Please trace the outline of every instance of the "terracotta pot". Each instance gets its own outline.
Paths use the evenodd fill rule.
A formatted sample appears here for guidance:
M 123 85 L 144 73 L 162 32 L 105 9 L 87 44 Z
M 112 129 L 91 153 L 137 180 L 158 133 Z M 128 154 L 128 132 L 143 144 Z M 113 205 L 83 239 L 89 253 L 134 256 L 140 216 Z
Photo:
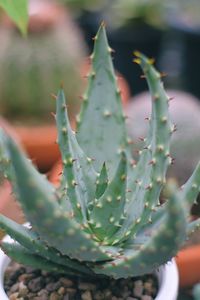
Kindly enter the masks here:
M 61 160 L 60 160 L 56 162 L 51 171 L 49 175 L 49 180 L 57 187 L 59 186 L 60 180 L 62 169 L 62 164 Z
M 175 300 L 177 299 L 178 287 L 178 274 L 176 265 L 174 260 L 171 260 L 173 261 L 169 263 L 164 266 L 160 267 L 156 273 L 156 275 L 158 278 L 159 286 L 159 290 L 155 300 Z M 0 299 L 3 300 L 7 300 L 9 299 L 5 292 L 4 287 L 3 280 L 5 271 L 7 267 L 10 262 L 10 258 L 3 253 L 1 249 L 0 251 Z M 8 236 L 4 237 L 4 241 L 11 243 L 14 241 Z
M 179 252 L 176 258 L 177 268 L 178 266 L 179 277 L 180 287 L 187 287 L 192 286 L 197 283 L 200 282 L 200 245 L 195 245 L 184 249 Z
M 30 126 L 25 127 L 21 126 L 18 126 L 15 128 L 17 133 L 18 134 L 23 145 L 29 156 L 42 172 L 47 172 L 51 168 L 54 163 L 59 157 L 59 149 L 56 143 L 57 134 L 56 125 L 43 125 L 41 126 L 32 127 Z

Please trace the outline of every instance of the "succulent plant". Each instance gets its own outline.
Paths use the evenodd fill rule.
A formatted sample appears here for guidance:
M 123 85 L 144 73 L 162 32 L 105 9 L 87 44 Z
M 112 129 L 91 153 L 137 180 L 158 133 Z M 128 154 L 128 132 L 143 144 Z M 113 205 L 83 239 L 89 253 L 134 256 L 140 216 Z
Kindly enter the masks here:
M 76 276 L 100 277 L 105 276 L 120 278 L 140 275 L 151 272 L 159 266 L 168 262 L 177 252 L 185 240 L 187 235 L 200 225 L 198 220 L 188 224 L 189 209 L 199 192 L 200 180 L 200 165 L 197 166 L 192 176 L 182 188 L 170 187 L 170 196 L 168 201 L 161 206 L 159 202 L 160 191 L 165 183 L 165 173 L 171 162 L 169 146 L 171 136 L 175 128 L 171 123 L 168 112 L 168 98 L 164 90 L 160 74 L 154 68 L 152 60 L 137 52 L 135 62 L 139 64 L 145 73 L 152 97 L 152 112 L 149 131 L 148 135 L 144 142 L 144 147 L 140 154 L 140 160 L 136 165 L 132 158 L 131 143 L 126 133 L 125 118 L 122 112 L 120 97 L 120 91 L 117 87 L 112 63 L 111 50 L 108 44 L 104 25 L 102 24 L 95 38 L 94 52 L 91 56 L 92 68 L 89 78 L 88 88 L 83 97 L 83 103 L 81 112 L 77 119 L 77 133 L 73 132 L 70 126 L 64 94 L 62 88 L 58 93 L 56 100 L 56 119 L 58 131 L 58 138 L 63 164 L 63 172 L 60 185 L 57 189 L 42 175 L 35 168 L 18 147 L 5 133 L 1 130 L 1 161 L 11 162 L 1 165 L 7 176 L 12 182 L 14 190 L 26 216 L 31 225 L 31 229 L 15 223 L 4 216 L 0 215 L 0 227 L 17 242 L 13 243 L 2 242 L 1 247 L 11 258 L 21 263 L 44 269 Z

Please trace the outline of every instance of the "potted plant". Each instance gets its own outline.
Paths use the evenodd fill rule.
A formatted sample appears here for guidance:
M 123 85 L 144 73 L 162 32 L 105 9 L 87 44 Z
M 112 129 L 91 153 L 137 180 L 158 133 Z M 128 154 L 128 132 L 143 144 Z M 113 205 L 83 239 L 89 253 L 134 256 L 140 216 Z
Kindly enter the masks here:
M 77 134 L 73 132 L 70 125 L 63 89 L 58 92 L 56 103 L 56 120 L 58 131 L 58 142 L 61 151 L 63 166 L 63 173 L 59 187 L 55 188 L 44 176 L 40 174 L 8 135 L 1 131 L 1 166 L 12 183 L 14 191 L 32 228 L 30 229 L 11 221 L 1 214 L 0 218 L 0 227 L 17 242 L 2 241 L 1 248 L 13 259 L 23 264 L 49 271 L 40 274 L 49 276 L 60 273 L 62 278 L 65 274 L 65 287 L 59 286 L 55 293 L 62 299 L 73 291 L 79 299 L 92 299 L 92 295 L 98 284 L 103 288 L 108 298 L 116 297 L 116 293 L 126 293 L 124 297 L 134 297 L 135 289 L 135 275 L 140 283 L 140 291 L 147 290 L 141 285 L 142 275 L 152 273 L 159 269 L 162 275 L 162 265 L 171 265 L 171 261 L 185 240 L 188 233 L 198 227 L 199 221 L 188 223 L 189 208 L 198 194 L 200 183 L 200 166 L 198 165 L 193 174 L 181 190 L 174 186 L 169 187 L 169 201 L 161 206 L 158 198 L 165 181 L 165 173 L 172 160 L 169 151 L 170 138 L 175 129 L 169 118 L 168 109 L 168 99 L 163 88 L 159 74 L 152 65 L 152 60 L 137 52 L 135 62 L 141 66 L 146 75 L 152 96 L 152 114 L 149 133 L 137 165 L 132 159 L 131 150 L 131 142 L 126 135 L 125 120 L 122 111 L 119 91 L 116 84 L 109 47 L 107 42 L 104 24 L 102 24 L 96 36 L 88 88 L 85 94 L 81 112 L 77 120 Z M 176 299 L 177 287 L 167 289 L 160 295 L 158 290 L 156 299 Z M 70 292 L 66 285 L 66 280 L 72 280 Z M 155 296 L 155 286 L 153 286 L 151 297 Z M 4 165 L 5 158 L 11 163 Z M 0 269 L 5 270 L 6 261 Z M 169 295 L 171 289 L 174 293 Z

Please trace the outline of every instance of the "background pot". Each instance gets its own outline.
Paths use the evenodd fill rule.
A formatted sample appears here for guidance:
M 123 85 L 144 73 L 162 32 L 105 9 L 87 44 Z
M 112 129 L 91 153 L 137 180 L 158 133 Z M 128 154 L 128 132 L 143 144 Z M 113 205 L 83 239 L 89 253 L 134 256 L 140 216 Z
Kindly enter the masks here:
M 15 128 L 18 135 L 26 151 L 29 156 L 38 167 L 41 172 L 46 172 L 51 168 L 55 161 L 59 158 L 60 154 L 58 146 L 56 143 L 57 134 L 56 125 L 42 125 L 40 126 L 16 126 Z
M 154 300 L 165 300 L 163 299 L 172 300 L 176 300 L 177 298 L 178 286 L 178 274 L 176 265 L 173 259 L 172 262 L 170 262 L 164 266 L 160 267 L 159 271 L 157 273 L 158 278 L 159 282 L 159 291 L 157 296 Z M 9 300 L 7 295 L 5 294 L 3 282 L 4 274 L 7 267 L 10 261 L 10 260 L 0 249 L 0 299 L 3 300 Z M 7 236 L 4 238 L 6 242 L 10 242 L 14 241 L 9 237 Z
M 200 245 L 194 245 L 180 251 L 177 256 L 176 259 L 179 274 L 180 286 L 181 287 L 190 287 L 199 282 L 200 282 Z

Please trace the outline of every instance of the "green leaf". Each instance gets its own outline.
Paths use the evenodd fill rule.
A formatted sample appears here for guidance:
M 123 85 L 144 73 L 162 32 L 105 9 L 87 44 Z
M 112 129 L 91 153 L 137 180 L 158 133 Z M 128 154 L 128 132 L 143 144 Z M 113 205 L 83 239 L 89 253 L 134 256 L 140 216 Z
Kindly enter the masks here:
M 31 252 L 36 255 L 42 256 L 44 258 L 57 264 L 62 265 L 72 270 L 83 273 L 87 274 L 91 274 L 90 269 L 84 266 L 80 263 L 78 261 L 72 260 L 66 256 L 62 256 L 56 249 L 49 247 L 43 242 L 40 240 L 38 235 L 32 230 L 22 225 L 17 224 L 16 222 L 0 214 L 0 228 L 6 232 L 11 238 L 17 242 L 22 246 Z
M 199 162 L 192 174 L 185 184 L 181 187 L 180 194 L 183 199 L 183 200 L 185 203 L 185 205 L 191 207 L 195 202 L 200 191 L 200 162 Z
M 111 239 L 113 241 L 113 235 L 119 228 L 122 220 L 124 209 L 126 197 L 125 198 L 126 193 L 127 175 L 127 161 L 125 153 L 122 153 L 122 156 L 116 172 L 112 180 L 108 185 L 104 193 L 100 198 L 95 201 L 93 209 L 91 212 L 90 217 L 91 225 L 95 234 L 99 239 L 104 241 L 104 242 L 109 244 Z
M 93 168 L 93 163 L 91 159 L 87 157 L 80 147 L 76 139 L 75 133 L 72 131 L 68 117 L 66 103 L 64 94 L 63 90 L 60 90 L 57 97 L 56 114 L 56 119 L 58 131 L 58 141 L 62 157 L 63 165 L 63 173 L 61 187 L 63 186 L 63 182 L 65 182 L 65 187 L 67 195 L 71 203 L 72 208 L 76 219 L 79 223 L 86 223 L 87 219 L 86 213 L 88 203 L 94 199 L 95 195 L 95 185 L 97 174 Z
M 14 171 L 16 175 L 16 187 L 18 191 L 20 203 L 27 218 L 39 236 L 46 241 L 48 245 L 55 248 L 64 255 L 81 260 L 86 260 L 90 261 L 97 260 L 105 260 L 109 258 L 102 250 L 99 246 L 91 237 L 91 236 L 84 231 L 80 224 L 77 223 L 68 212 L 66 212 L 62 209 L 57 201 L 54 190 L 51 190 L 46 179 L 40 174 L 39 174 L 35 168 L 9 137 L 6 144 L 9 151 Z
M 16 24 L 21 31 L 23 35 L 26 35 L 27 31 L 28 17 L 28 4 L 27 0 L 0 0 L 0 5 L 6 12 L 10 17 Z
M 94 166 L 97 172 L 99 173 L 104 162 L 106 163 L 109 178 L 113 177 L 120 159 L 120 152 L 125 149 L 127 145 L 127 136 L 122 108 L 120 92 L 117 86 L 112 60 L 110 53 L 110 49 L 108 44 L 104 25 L 101 26 L 95 38 L 94 51 L 92 55 L 92 69 L 89 78 L 88 88 L 83 98 L 82 109 L 78 121 L 77 139 L 84 152 L 90 157 L 94 159 Z
M 170 154 L 170 137 L 174 128 L 170 121 L 168 109 L 168 97 L 165 92 L 161 79 L 161 75 L 156 70 L 152 64 L 152 61 L 140 53 L 136 53 L 136 61 L 141 67 L 145 75 L 146 76 L 152 99 L 152 110 L 149 130 L 144 149 L 140 153 L 140 158 L 133 172 L 128 175 L 130 179 L 128 183 L 128 188 L 131 192 L 126 195 L 131 200 L 126 204 L 127 217 L 120 232 L 119 230 L 118 238 L 122 238 L 127 231 L 134 235 L 143 225 L 151 219 L 152 212 L 159 203 L 159 197 L 162 187 L 165 182 L 165 177 L 167 169 L 171 161 Z
M 155 228 L 151 238 L 150 236 L 145 244 L 138 245 L 139 237 L 132 239 L 132 243 L 128 243 L 127 248 L 125 243 L 125 250 L 121 253 L 119 257 L 111 262 L 107 262 L 102 266 L 95 266 L 94 269 L 95 273 L 112 276 L 116 279 L 121 278 L 126 278 L 130 276 L 137 276 L 150 273 L 156 269 L 161 265 L 167 263 L 178 252 L 186 238 L 186 231 L 187 223 L 184 205 L 180 196 L 176 191 L 171 196 L 167 204 L 166 215 L 162 223 L 159 227 Z
M 97 179 L 96 184 L 96 192 L 95 194 L 97 199 L 100 198 L 106 189 L 108 184 L 108 178 L 107 171 L 105 163 L 104 163 L 102 167 L 101 171 Z
M 16 261 L 21 264 L 27 265 L 32 267 L 35 268 L 52 272 L 59 273 L 66 273 L 73 276 L 76 275 L 77 277 L 77 273 L 69 268 L 65 266 L 57 264 L 38 255 L 36 255 L 29 250 L 25 248 L 17 243 L 13 243 L 1 242 L 1 247 L 2 249 L 5 253 L 7 255 L 12 259 Z M 82 273 L 79 273 L 80 277 Z

